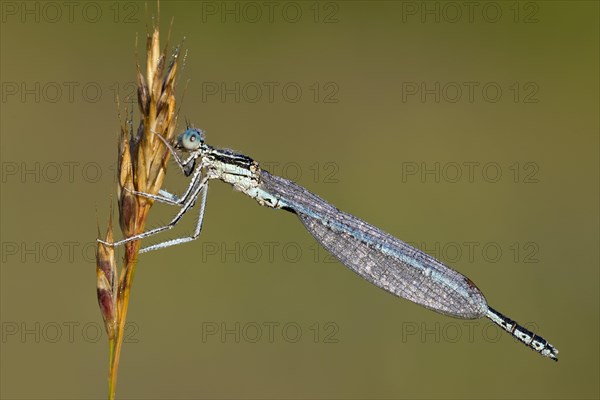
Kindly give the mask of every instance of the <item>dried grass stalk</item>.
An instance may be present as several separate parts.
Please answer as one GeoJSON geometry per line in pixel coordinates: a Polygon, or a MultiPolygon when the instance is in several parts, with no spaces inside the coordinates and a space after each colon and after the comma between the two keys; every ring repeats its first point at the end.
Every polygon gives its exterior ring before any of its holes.
{"type": "MultiPolygon", "coordinates": [[[[147,52],[146,75],[142,74],[139,63],[137,67],[138,102],[141,115],[140,124],[136,132],[127,121],[121,126],[118,157],[118,191],[119,224],[124,237],[129,237],[144,232],[147,216],[154,201],[150,199],[132,194],[133,190],[155,194],[160,190],[165,176],[169,154],[161,140],[155,134],[160,134],[169,141],[174,135],[176,125],[175,80],[178,68],[178,48],[175,49],[168,67],[166,65],[168,46],[160,50],[159,31],[156,26],[151,34],[147,35],[147,52]]],[[[97,287],[98,299],[108,335],[110,351],[109,384],[109,399],[115,399],[116,382],[130,293],[140,245],[137,240],[125,244],[125,252],[120,276],[117,283],[117,272],[114,249],[99,243],[97,253],[97,287]]],[[[112,221],[111,217],[106,238],[107,242],[113,242],[112,221]]]]}

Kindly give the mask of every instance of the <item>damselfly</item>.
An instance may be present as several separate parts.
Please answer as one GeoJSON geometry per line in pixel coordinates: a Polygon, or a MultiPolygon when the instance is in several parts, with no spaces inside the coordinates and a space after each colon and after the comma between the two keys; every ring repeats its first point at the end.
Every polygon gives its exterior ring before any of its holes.
{"type": "Polygon", "coordinates": [[[386,291],[414,302],[435,311],[458,318],[473,319],[487,317],[529,347],[544,356],[557,361],[558,350],[545,340],[488,306],[484,296],[471,280],[432,257],[350,214],[344,213],[299,185],[283,178],[274,176],[260,168],[258,163],[249,157],[229,150],[215,148],[205,143],[205,136],[202,130],[188,127],[172,147],[162,136],[157,135],[164,143],[185,175],[191,178],[191,182],[181,197],[161,189],[156,195],[140,192],[132,193],[179,207],[179,211],[170,223],[114,243],[100,242],[114,246],[141,239],[173,228],[200,198],[199,216],[194,233],[190,236],[166,241],[141,249],[142,253],[191,241],[197,238],[201,233],[209,180],[218,179],[230,184],[237,190],[253,198],[261,205],[294,213],[318,242],[341,262],[363,278],[386,291]],[[178,151],[187,157],[180,157],[178,151]]]}

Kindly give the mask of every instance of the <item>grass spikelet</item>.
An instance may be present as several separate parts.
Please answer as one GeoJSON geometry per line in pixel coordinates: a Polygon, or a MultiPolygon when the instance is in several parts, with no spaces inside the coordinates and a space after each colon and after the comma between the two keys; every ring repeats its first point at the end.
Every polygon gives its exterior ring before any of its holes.
{"type": "MultiPolygon", "coordinates": [[[[151,199],[133,194],[133,190],[155,194],[160,190],[165,176],[169,154],[161,140],[155,136],[159,134],[168,140],[173,137],[177,121],[175,95],[175,85],[179,59],[179,52],[177,48],[169,59],[166,46],[161,52],[158,27],[154,27],[153,32],[146,37],[146,70],[144,75],[138,63],[136,76],[140,124],[135,133],[131,123],[123,123],[120,130],[118,152],[118,185],[117,190],[120,228],[124,237],[129,237],[144,232],[148,213],[153,203],[151,199]],[[164,67],[170,58],[168,68],[164,67]]],[[[109,373],[109,399],[115,399],[117,376],[123,340],[129,300],[140,245],[138,240],[125,243],[125,251],[120,276],[117,282],[114,249],[99,243],[97,254],[97,289],[99,303],[109,337],[110,360],[109,373]]],[[[111,217],[106,241],[113,242],[112,223],[111,217]]]]}
{"type": "MultiPolygon", "coordinates": [[[[114,248],[98,242],[96,254],[97,266],[96,270],[97,282],[97,296],[99,305],[104,321],[109,340],[114,340],[116,331],[117,315],[117,267],[114,248]]],[[[109,223],[105,240],[112,243],[113,239],[112,211],[109,223]]]]}

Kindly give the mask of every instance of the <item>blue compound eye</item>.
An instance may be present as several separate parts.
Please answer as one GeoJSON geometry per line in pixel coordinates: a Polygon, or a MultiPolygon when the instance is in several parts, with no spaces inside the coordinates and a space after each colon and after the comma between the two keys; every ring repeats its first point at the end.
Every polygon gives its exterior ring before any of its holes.
{"type": "Polygon", "coordinates": [[[197,150],[201,146],[204,141],[204,132],[198,129],[188,128],[184,133],[180,135],[178,140],[180,145],[185,149],[191,151],[197,150]]]}

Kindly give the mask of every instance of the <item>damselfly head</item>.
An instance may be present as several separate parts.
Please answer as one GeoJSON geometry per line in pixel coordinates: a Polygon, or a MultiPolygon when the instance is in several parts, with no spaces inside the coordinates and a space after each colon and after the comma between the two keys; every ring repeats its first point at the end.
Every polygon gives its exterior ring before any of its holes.
{"type": "Polygon", "coordinates": [[[185,151],[191,152],[199,149],[204,142],[205,136],[204,132],[202,130],[195,128],[188,128],[182,134],[178,136],[175,148],[185,151]]]}

